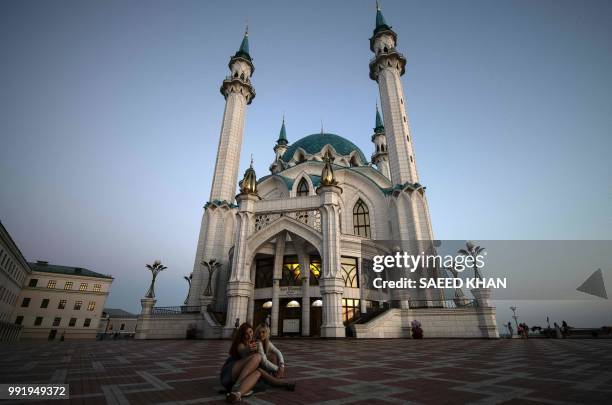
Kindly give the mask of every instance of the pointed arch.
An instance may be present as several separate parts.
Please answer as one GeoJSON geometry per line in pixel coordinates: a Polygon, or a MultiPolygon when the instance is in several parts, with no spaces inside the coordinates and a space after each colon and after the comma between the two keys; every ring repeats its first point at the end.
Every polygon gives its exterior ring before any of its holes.
{"type": "Polygon", "coordinates": [[[310,191],[308,182],[303,178],[298,182],[298,183],[296,191],[296,196],[299,197],[304,196],[308,196],[310,191]]]}
{"type": "Polygon", "coordinates": [[[291,194],[291,197],[306,196],[315,194],[313,193],[315,188],[312,182],[310,177],[306,171],[302,171],[299,175],[295,177],[291,194]],[[300,186],[305,184],[307,188],[307,194],[299,194],[300,190],[300,186]]]}
{"type": "Polygon", "coordinates": [[[369,238],[371,237],[371,228],[369,211],[368,207],[363,200],[359,198],[353,207],[353,233],[358,236],[369,238]]]}

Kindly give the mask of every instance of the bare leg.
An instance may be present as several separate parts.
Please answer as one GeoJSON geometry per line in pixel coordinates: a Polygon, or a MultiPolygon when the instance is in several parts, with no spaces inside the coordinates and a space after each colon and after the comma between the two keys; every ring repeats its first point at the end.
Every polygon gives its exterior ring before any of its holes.
{"type": "Polygon", "coordinates": [[[232,370],[232,380],[239,384],[249,375],[255,371],[258,367],[261,361],[261,356],[256,353],[245,358],[238,360],[234,366],[232,370]]]}
{"type": "Polygon", "coordinates": [[[246,376],[242,381],[239,388],[241,395],[245,394],[253,388],[259,379],[261,375],[259,370],[255,370],[246,376]]]}
{"type": "Polygon", "coordinates": [[[271,385],[279,387],[283,387],[289,389],[293,387],[295,387],[295,383],[275,377],[266,371],[262,369],[259,369],[259,370],[261,374],[261,378],[271,385]]]}

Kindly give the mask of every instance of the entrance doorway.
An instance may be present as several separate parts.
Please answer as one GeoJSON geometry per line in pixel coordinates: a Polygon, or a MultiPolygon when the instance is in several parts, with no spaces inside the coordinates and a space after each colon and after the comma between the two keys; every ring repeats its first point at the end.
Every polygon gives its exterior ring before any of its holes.
{"type": "Polygon", "coordinates": [[[48,336],[48,340],[50,341],[54,340],[57,334],[57,330],[53,329],[51,330],[50,331],[50,332],[48,336]]]}
{"type": "Polygon", "coordinates": [[[267,299],[261,299],[259,300],[255,300],[254,305],[253,323],[253,327],[256,328],[260,324],[265,322],[269,314],[271,316],[272,301],[267,299]]]}
{"type": "Polygon", "coordinates": [[[322,300],[319,298],[311,298],[310,319],[310,335],[314,337],[319,337],[321,333],[322,315],[322,300]]]}
{"type": "Polygon", "coordinates": [[[279,335],[284,336],[301,336],[301,328],[302,298],[285,298],[279,300],[279,335]]]}

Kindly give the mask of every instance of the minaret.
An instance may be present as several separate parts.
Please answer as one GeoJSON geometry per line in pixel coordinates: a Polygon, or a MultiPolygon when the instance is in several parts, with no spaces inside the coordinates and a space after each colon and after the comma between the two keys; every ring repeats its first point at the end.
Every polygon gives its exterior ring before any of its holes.
{"type": "Polygon", "coordinates": [[[249,52],[248,31],[246,31],[238,51],[230,58],[229,67],[231,74],[224,79],[220,90],[226,101],[216,159],[214,174],[209,201],[205,204],[201,224],[188,300],[188,306],[200,306],[205,312],[210,304],[214,304],[218,311],[224,308],[226,298],[224,288],[229,268],[229,260],[228,253],[233,243],[233,235],[236,219],[236,206],[234,202],[237,187],[239,163],[246,109],[256,95],[250,80],[254,67],[249,52]],[[211,274],[202,263],[214,260],[222,266],[213,275],[214,280],[210,280],[213,291],[213,295],[206,295],[205,287],[211,274]]]}
{"type": "Polygon", "coordinates": [[[388,153],[385,130],[377,105],[376,108],[376,114],[374,132],[371,139],[375,146],[375,151],[372,155],[372,163],[376,165],[379,171],[385,176],[390,179],[388,153]]]}
{"type": "Polygon", "coordinates": [[[270,171],[275,174],[285,169],[285,164],[282,159],[282,157],[287,149],[288,141],[286,136],[285,119],[283,115],[282,125],[280,130],[279,137],[273,149],[275,153],[275,160],[270,167],[270,171]]]}
{"type": "Polygon", "coordinates": [[[397,35],[386,22],[377,3],[376,26],[370,39],[370,49],[375,55],[369,65],[371,79],[378,82],[389,156],[390,178],[393,184],[418,183],[418,176],[410,131],[405,106],[404,93],[400,77],[405,73],[406,58],[396,50],[397,35]]]}
{"type": "Polygon", "coordinates": [[[238,178],[238,172],[246,109],[247,105],[251,103],[255,95],[255,91],[251,83],[250,79],[254,71],[254,66],[249,52],[248,29],[247,27],[239,50],[230,58],[229,67],[231,75],[225,78],[220,89],[226,101],[219,142],[214,174],[210,197],[210,201],[223,201],[232,202],[235,196],[238,178]]]}

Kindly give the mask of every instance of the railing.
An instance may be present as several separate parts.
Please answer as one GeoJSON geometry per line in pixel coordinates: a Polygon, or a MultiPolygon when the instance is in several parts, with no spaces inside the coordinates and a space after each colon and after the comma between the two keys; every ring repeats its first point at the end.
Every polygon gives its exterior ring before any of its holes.
{"type": "Polygon", "coordinates": [[[409,308],[447,308],[451,309],[464,308],[471,308],[478,307],[478,303],[475,299],[457,298],[458,299],[435,300],[409,300],[409,308]]]}
{"type": "Polygon", "coordinates": [[[188,314],[199,313],[201,306],[171,306],[169,307],[154,307],[152,310],[151,315],[169,315],[188,314]]]}
{"type": "Polygon", "coordinates": [[[264,229],[277,219],[283,216],[292,218],[311,227],[320,232],[321,230],[321,212],[317,209],[312,210],[301,210],[276,213],[260,213],[255,216],[255,230],[258,231],[264,229]]]}
{"type": "Polygon", "coordinates": [[[371,64],[376,61],[379,56],[392,55],[397,55],[401,58],[406,59],[404,55],[396,50],[395,48],[392,48],[387,51],[389,52],[382,52],[378,54],[371,58],[369,64],[371,64]]]}

